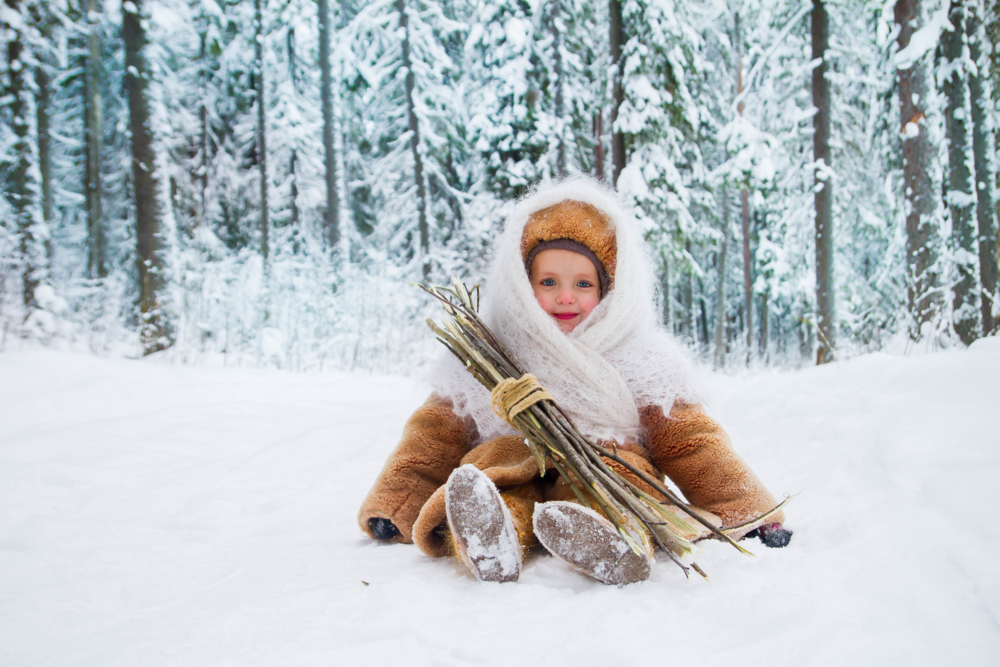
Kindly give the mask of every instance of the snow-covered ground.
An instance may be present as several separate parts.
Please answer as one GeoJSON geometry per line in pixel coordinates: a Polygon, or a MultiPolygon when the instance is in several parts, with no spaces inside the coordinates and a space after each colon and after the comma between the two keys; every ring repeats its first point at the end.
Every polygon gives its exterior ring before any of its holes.
{"type": "Polygon", "coordinates": [[[706,544],[698,560],[713,581],[685,580],[679,569],[661,558],[650,581],[620,589],[600,585],[543,556],[530,560],[518,585],[479,584],[452,561],[428,559],[412,546],[381,546],[365,538],[355,524],[355,512],[424,389],[400,378],[174,366],[25,348],[0,354],[0,665],[421,665],[425,664],[668,665],[997,665],[1000,656],[1000,338],[962,350],[909,358],[878,354],[804,371],[709,379],[717,397],[711,411],[729,429],[737,448],[775,493],[800,493],[787,510],[795,536],[789,549],[767,550],[752,540],[753,559],[719,543],[706,544]]]}

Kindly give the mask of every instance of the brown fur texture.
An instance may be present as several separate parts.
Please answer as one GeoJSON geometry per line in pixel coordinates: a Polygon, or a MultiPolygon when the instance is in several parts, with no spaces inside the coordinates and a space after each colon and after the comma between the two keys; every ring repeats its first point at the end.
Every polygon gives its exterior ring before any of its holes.
{"type": "Polygon", "coordinates": [[[538,545],[538,541],[534,534],[532,518],[536,504],[544,501],[543,486],[538,478],[527,483],[501,490],[501,497],[510,512],[514,526],[518,535],[518,540],[524,552],[538,545]]]}
{"type": "MultiPolygon", "coordinates": [[[[536,543],[531,527],[531,520],[536,502],[556,500],[579,501],[569,486],[550,465],[544,478],[539,477],[537,464],[520,436],[508,436],[494,439],[474,448],[459,464],[471,463],[483,471],[499,489],[503,498],[511,512],[523,547],[528,548],[536,543]]],[[[426,503],[413,529],[413,540],[427,555],[440,556],[450,554],[444,537],[438,527],[446,521],[443,486],[426,503]]],[[[627,444],[619,448],[619,454],[634,466],[658,479],[663,477],[649,461],[641,445],[627,444]]],[[[618,470],[639,487],[652,492],[651,488],[619,464],[605,459],[608,464],[618,470]]]]}
{"type": "Polygon", "coordinates": [[[405,425],[402,439],[387,461],[364,502],[359,513],[359,523],[363,531],[373,537],[367,521],[373,518],[390,519],[401,532],[394,541],[412,543],[412,527],[428,498],[447,481],[449,475],[469,451],[476,437],[475,424],[470,420],[464,420],[455,415],[450,401],[433,395],[412,415],[405,425]]]}
{"type": "MultiPolygon", "coordinates": [[[[557,500],[577,501],[571,487],[551,467],[541,479],[535,461],[520,435],[499,437],[472,448],[476,435],[475,426],[455,415],[450,402],[433,395],[411,417],[405,426],[402,440],[391,455],[360,509],[359,526],[371,536],[368,519],[379,517],[391,520],[401,532],[394,541],[415,544],[430,556],[446,556],[455,551],[449,547],[443,486],[452,470],[469,462],[484,472],[499,489],[512,514],[522,547],[529,548],[536,542],[530,527],[535,502],[557,500]]],[[[691,504],[701,509],[708,520],[728,526],[739,525],[772,509],[777,503],[746,464],[733,452],[725,432],[697,406],[677,404],[667,419],[659,407],[646,407],[640,411],[646,444],[627,443],[618,447],[618,453],[631,464],[660,482],[665,472],[691,504]]],[[[657,495],[653,489],[618,463],[605,459],[609,466],[652,495],[657,495]]],[[[781,512],[768,521],[783,523],[781,512]]]]}
{"type": "MultiPolygon", "coordinates": [[[[689,503],[712,513],[721,518],[725,526],[740,525],[773,509],[777,503],[753,472],[733,450],[726,432],[697,405],[676,404],[667,418],[660,407],[650,406],[639,410],[651,461],[675,483],[689,503]]],[[[784,514],[780,512],[770,518],[767,522],[784,523],[784,514]]],[[[743,537],[737,533],[734,538],[743,537]]]]}
{"type": "Polygon", "coordinates": [[[614,230],[608,217],[592,205],[572,200],[566,200],[560,203],[533,213],[524,228],[521,243],[522,259],[526,261],[533,248],[541,242],[562,239],[577,241],[591,250],[605,268],[612,285],[614,281],[617,256],[617,242],[614,230]]]}
{"type": "MultiPolygon", "coordinates": [[[[520,436],[504,436],[486,442],[473,449],[457,463],[456,467],[470,463],[484,472],[487,476],[501,491],[502,496],[506,488],[521,485],[531,481],[536,477],[538,472],[537,465],[520,436]]],[[[432,556],[447,555],[447,550],[445,539],[438,527],[446,522],[444,487],[442,486],[428,498],[412,528],[412,540],[422,551],[432,556]]]]}

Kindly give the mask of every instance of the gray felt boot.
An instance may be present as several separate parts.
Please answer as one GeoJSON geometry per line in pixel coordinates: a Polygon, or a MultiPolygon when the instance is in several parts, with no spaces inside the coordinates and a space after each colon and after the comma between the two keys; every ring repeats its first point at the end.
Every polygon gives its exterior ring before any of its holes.
{"type": "Polygon", "coordinates": [[[618,586],[643,581],[650,577],[651,557],[636,554],[609,521],[593,510],[572,502],[552,501],[536,505],[533,518],[534,532],[542,544],[548,551],[574,568],[604,583],[618,586]]]}
{"type": "Polygon", "coordinates": [[[522,561],[518,536],[509,511],[496,487],[485,474],[471,464],[467,464],[453,471],[446,485],[445,498],[447,521],[457,547],[458,555],[479,581],[512,582],[518,579],[522,561]]]}

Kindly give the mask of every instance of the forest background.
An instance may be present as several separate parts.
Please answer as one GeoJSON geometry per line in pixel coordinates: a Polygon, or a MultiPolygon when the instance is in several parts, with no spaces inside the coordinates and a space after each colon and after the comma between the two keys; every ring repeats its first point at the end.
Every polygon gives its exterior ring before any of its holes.
{"type": "Polygon", "coordinates": [[[895,345],[926,350],[961,345],[997,332],[998,184],[996,149],[1000,131],[1000,4],[994,0],[743,0],[608,0],[373,0],[4,0],[0,22],[0,349],[20,339],[135,356],[158,353],[178,362],[404,372],[437,351],[422,319],[436,310],[408,281],[482,280],[490,243],[514,199],[538,182],[586,173],[613,185],[636,209],[657,263],[663,320],[699,357],[720,367],[821,363],[895,345]]]}

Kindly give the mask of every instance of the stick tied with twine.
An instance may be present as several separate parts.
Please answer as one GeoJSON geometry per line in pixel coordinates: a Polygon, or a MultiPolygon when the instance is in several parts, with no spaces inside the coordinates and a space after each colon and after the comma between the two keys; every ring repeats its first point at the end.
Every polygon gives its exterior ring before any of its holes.
{"type": "Polygon", "coordinates": [[[513,427],[518,428],[514,420],[516,416],[542,400],[555,400],[553,395],[541,386],[536,377],[532,373],[527,373],[518,378],[507,378],[499,382],[491,392],[491,405],[495,413],[513,427]]]}

